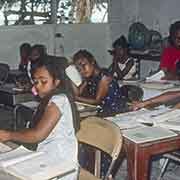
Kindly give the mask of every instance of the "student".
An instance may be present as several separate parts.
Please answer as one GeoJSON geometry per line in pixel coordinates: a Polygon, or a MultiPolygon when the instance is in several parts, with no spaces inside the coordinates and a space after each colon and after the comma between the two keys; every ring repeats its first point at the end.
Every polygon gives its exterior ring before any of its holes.
{"type": "Polygon", "coordinates": [[[112,63],[108,69],[111,74],[118,80],[126,79],[133,79],[137,78],[136,64],[133,58],[129,57],[129,46],[127,41],[125,37],[122,35],[121,37],[116,40],[115,41],[112,45],[113,49],[114,50],[109,50],[110,54],[113,56],[112,63]]]}
{"type": "Polygon", "coordinates": [[[59,77],[61,74],[61,70],[59,65],[57,61],[53,61],[47,56],[39,60],[35,68],[33,69],[32,74],[34,86],[41,100],[40,104],[35,114],[32,127],[28,129],[17,131],[0,130],[0,142],[11,141],[15,141],[29,143],[39,143],[36,151],[45,151],[50,156],[55,158],[59,158],[60,162],[68,161],[72,162],[77,170],[77,171],[60,179],[63,180],[76,180],[78,173],[78,162],[77,158],[78,148],[77,140],[75,135],[76,123],[72,122],[76,119],[73,119],[71,104],[66,94],[61,92],[61,88],[63,85],[63,79],[59,77]]]}
{"type": "Polygon", "coordinates": [[[156,96],[152,98],[148,99],[144,101],[138,102],[134,102],[132,108],[133,110],[137,110],[145,107],[157,105],[166,103],[172,101],[176,101],[178,103],[180,99],[180,91],[173,91],[171,92],[167,92],[162,94],[158,96],[156,96]]]}
{"type": "Polygon", "coordinates": [[[180,21],[176,21],[175,23],[171,24],[169,31],[169,38],[170,46],[164,49],[162,53],[160,65],[161,70],[163,70],[165,74],[165,76],[161,79],[172,80],[177,80],[178,78],[178,76],[176,74],[176,65],[180,60],[180,21]]]}
{"type": "Polygon", "coordinates": [[[31,50],[31,45],[28,43],[23,43],[22,45],[21,43],[20,50],[20,57],[19,70],[25,72],[26,72],[29,59],[29,57],[31,50]]]}
{"type": "Polygon", "coordinates": [[[74,89],[75,99],[78,101],[95,105],[99,105],[100,107],[99,111],[99,115],[106,116],[107,116],[124,111],[126,106],[124,99],[122,97],[121,91],[117,82],[113,79],[111,75],[99,68],[99,67],[94,57],[91,53],[86,50],[79,50],[78,52],[74,54],[73,59],[73,61],[75,65],[79,71],[83,79],[83,80],[82,84],[78,87],[74,85],[74,89]]]}
{"type": "Polygon", "coordinates": [[[31,69],[35,66],[36,62],[39,58],[44,56],[47,55],[47,51],[45,46],[42,44],[36,44],[31,47],[31,51],[29,55],[29,59],[27,67],[27,73],[30,79],[32,80],[31,77],[31,69]]]}

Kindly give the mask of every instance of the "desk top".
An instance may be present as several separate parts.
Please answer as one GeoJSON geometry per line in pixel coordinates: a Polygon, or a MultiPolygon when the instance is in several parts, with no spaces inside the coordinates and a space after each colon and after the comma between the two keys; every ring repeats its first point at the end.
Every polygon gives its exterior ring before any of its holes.
{"type": "Polygon", "coordinates": [[[132,58],[137,58],[139,60],[143,60],[141,59],[146,60],[155,61],[160,62],[160,53],[159,52],[151,51],[139,51],[131,50],[130,52],[130,56],[134,57],[132,58]]]}
{"type": "Polygon", "coordinates": [[[89,116],[93,116],[97,115],[97,106],[83,103],[79,102],[75,102],[77,107],[77,109],[79,113],[81,118],[88,117],[89,116]]]}
{"type": "Polygon", "coordinates": [[[30,90],[29,89],[25,89],[16,87],[16,85],[12,83],[7,83],[1,86],[0,87],[0,91],[2,92],[6,92],[12,94],[24,94],[29,93],[27,94],[32,94],[30,90]]]}

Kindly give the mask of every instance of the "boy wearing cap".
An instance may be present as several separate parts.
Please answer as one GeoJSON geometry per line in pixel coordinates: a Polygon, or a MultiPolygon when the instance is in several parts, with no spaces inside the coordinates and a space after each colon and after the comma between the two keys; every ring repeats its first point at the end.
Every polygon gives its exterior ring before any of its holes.
{"type": "Polygon", "coordinates": [[[136,64],[133,58],[129,57],[129,46],[127,41],[125,37],[123,35],[121,36],[117,40],[116,39],[112,45],[113,49],[108,51],[111,52],[109,53],[113,56],[112,63],[108,69],[108,70],[113,76],[114,77],[118,80],[122,80],[133,79],[137,78],[136,64]]]}

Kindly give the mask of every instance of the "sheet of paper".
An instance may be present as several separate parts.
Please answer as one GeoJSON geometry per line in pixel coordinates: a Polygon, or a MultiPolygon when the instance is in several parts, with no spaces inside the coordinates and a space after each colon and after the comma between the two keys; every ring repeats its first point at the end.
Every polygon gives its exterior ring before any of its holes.
{"type": "Polygon", "coordinates": [[[7,145],[3,143],[0,143],[0,154],[6,152],[13,150],[12,149],[12,148],[7,145]]]}

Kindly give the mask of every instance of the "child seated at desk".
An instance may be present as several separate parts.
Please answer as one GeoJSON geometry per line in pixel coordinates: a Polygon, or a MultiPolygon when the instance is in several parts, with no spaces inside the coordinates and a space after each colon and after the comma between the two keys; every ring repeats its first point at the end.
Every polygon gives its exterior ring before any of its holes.
{"type": "Polygon", "coordinates": [[[19,67],[18,67],[20,71],[25,72],[26,72],[28,63],[29,61],[29,57],[31,50],[31,45],[28,43],[24,43],[20,45],[20,60],[19,67]]]}
{"type": "Polygon", "coordinates": [[[62,93],[63,81],[64,80],[61,76],[62,71],[59,65],[58,61],[52,61],[50,57],[46,56],[39,60],[32,72],[34,86],[41,100],[34,117],[32,128],[16,131],[0,130],[0,142],[11,141],[16,141],[24,143],[39,143],[36,151],[43,151],[47,153],[51,157],[58,158],[63,164],[63,160],[69,162],[70,160],[73,164],[76,170],[75,172],[59,179],[63,180],[76,180],[78,176],[78,162],[77,158],[78,148],[77,140],[75,135],[75,131],[78,127],[78,123],[75,122],[75,117],[73,117],[73,107],[72,100],[70,103],[68,96],[64,93],[62,93]]]}
{"type": "Polygon", "coordinates": [[[103,116],[111,116],[114,114],[127,110],[125,101],[122,96],[122,93],[118,84],[117,81],[114,80],[110,74],[100,68],[99,67],[94,57],[91,53],[86,50],[79,50],[78,52],[74,54],[73,59],[73,61],[75,65],[79,71],[83,79],[83,80],[82,84],[78,87],[74,85],[73,86],[75,97],[76,100],[82,102],[95,105],[99,105],[100,107],[98,113],[103,116]]]}
{"type": "Polygon", "coordinates": [[[116,40],[113,44],[113,50],[109,50],[110,54],[113,56],[112,63],[108,69],[108,70],[113,76],[114,77],[118,80],[122,80],[135,79],[137,78],[137,73],[136,66],[137,66],[133,58],[129,57],[129,46],[127,41],[125,37],[123,36],[122,36],[116,40]]]}
{"type": "Polygon", "coordinates": [[[176,70],[176,66],[180,61],[180,21],[177,21],[172,24],[171,25],[169,31],[169,39],[170,45],[166,48],[163,51],[161,57],[160,66],[161,70],[163,70],[165,74],[165,76],[161,79],[170,80],[179,80],[179,76],[177,76],[176,70]]]}

